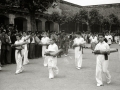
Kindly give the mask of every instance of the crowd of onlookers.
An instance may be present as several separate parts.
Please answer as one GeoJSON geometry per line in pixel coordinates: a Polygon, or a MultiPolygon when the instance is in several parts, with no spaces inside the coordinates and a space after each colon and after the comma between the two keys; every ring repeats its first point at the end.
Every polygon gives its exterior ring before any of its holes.
{"type": "MultiPolygon", "coordinates": [[[[37,58],[42,57],[42,46],[37,43],[34,38],[37,37],[41,40],[45,33],[46,36],[44,37],[54,38],[56,43],[60,49],[61,48],[64,49],[64,53],[63,53],[66,57],[68,53],[68,49],[71,48],[72,48],[73,41],[76,36],[75,33],[65,33],[65,32],[63,29],[62,31],[58,33],[54,31],[50,31],[49,33],[44,31],[38,31],[34,32],[30,31],[18,31],[15,27],[7,25],[6,26],[1,24],[0,27],[0,69],[1,71],[1,67],[7,64],[14,64],[16,63],[15,56],[15,48],[12,47],[12,46],[15,42],[17,39],[16,40],[16,35],[19,34],[21,35],[21,39],[23,39],[23,38],[31,35],[32,37],[28,39],[29,43],[30,44],[27,44],[28,55],[28,59],[33,59],[37,58]]],[[[85,43],[87,44],[91,44],[91,48],[93,51],[95,46],[98,42],[98,34],[86,33],[82,32],[82,34],[81,34],[84,39],[85,43]]],[[[109,45],[111,45],[113,42],[118,43],[119,43],[119,39],[120,39],[119,35],[115,34],[107,33],[106,32],[105,37],[109,45]]],[[[61,57],[61,55],[57,56],[60,57],[61,57]]]]}

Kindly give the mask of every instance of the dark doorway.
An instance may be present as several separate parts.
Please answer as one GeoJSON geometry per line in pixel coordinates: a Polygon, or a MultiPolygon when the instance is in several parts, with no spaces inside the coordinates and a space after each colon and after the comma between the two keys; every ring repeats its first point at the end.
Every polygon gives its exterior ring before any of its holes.
{"type": "Polygon", "coordinates": [[[15,18],[15,26],[16,26],[18,31],[27,31],[27,20],[23,18],[19,17],[17,18],[15,18]]]}
{"type": "Polygon", "coordinates": [[[9,18],[3,15],[0,15],[0,24],[5,24],[3,25],[9,24],[9,18]]]}

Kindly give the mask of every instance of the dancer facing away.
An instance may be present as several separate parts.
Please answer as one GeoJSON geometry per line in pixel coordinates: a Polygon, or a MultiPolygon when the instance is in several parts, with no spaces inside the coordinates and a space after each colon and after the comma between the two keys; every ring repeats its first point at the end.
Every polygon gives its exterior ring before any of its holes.
{"type": "Polygon", "coordinates": [[[111,76],[108,70],[109,60],[108,56],[110,53],[110,48],[108,44],[104,41],[105,38],[103,34],[99,34],[98,36],[99,40],[99,42],[96,46],[94,52],[100,51],[101,52],[105,51],[106,52],[107,52],[107,54],[105,53],[99,53],[101,54],[97,53],[95,54],[97,54],[96,61],[97,59],[96,64],[96,76],[97,86],[103,86],[102,75],[102,71],[104,73],[107,79],[107,81],[108,85],[111,81],[111,76]]]}
{"type": "Polygon", "coordinates": [[[79,32],[75,34],[78,36],[74,39],[73,49],[74,47],[75,51],[75,64],[77,69],[81,69],[82,65],[82,46],[84,43],[84,39],[82,37],[80,32],[79,32]]]}

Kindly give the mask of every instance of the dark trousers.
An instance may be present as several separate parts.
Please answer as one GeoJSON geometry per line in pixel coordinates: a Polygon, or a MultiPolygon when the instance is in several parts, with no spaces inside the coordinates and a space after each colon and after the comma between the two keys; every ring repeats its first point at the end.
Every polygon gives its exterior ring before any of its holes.
{"type": "Polygon", "coordinates": [[[29,51],[28,58],[30,59],[34,59],[35,57],[35,43],[30,43],[29,46],[29,51]]]}
{"type": "Polygon", "coordinates": [[[42,57],[42,47],[43,46],[39,45],[39,57],[42,57]]]}
{"type": "Polygon", "coordinates": [[[1,64],[3,65],[7,63],[5,63],[6,61],[6,50],[5,49],[1,49],[1,64]]]}
{"type": "Polygon", "coordinates": [[[12,48],[11,53],[11,63],[16,63],[15,56],[15,48],[12,48]]]}
{"type": "Polygon", "coordinates": [[[69,42],[65,42],[67,43],[64,43],[62,48],[63,48],[64,55],[65,53],[67,56],[69,47],[69,42]]]}
{"type": "Polygon", "coordinates": [[[37,44],[35,44],[35,57],[38,58],[39,56],[39,45],[37,44]]]}
{"type": "Polygon", "coordinates": [[[1,65],[1,48],[0,50],[0,67],[1,65]]]}
{"type": "Polygon", "coordinates": [[[12,49],[10,47],[8,51],[7,49],[6,56],[7,63],[11,63],[11,53],[12,49]]]}

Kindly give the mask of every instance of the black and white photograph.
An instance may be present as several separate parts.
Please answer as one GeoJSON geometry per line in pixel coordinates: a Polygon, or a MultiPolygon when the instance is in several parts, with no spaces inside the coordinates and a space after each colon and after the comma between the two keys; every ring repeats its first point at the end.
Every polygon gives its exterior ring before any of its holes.
{"type": "Polygon", "coordinates": [[[0,0],[0,90],[120,90],[120,0],[0,0]]]}

